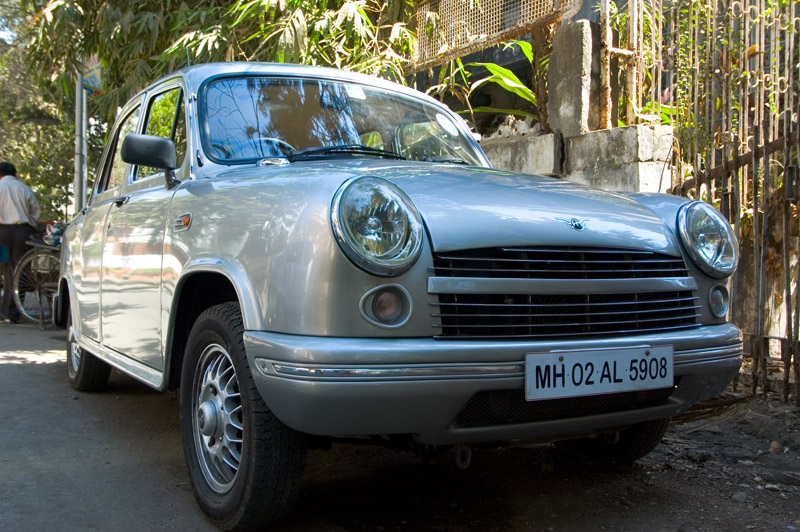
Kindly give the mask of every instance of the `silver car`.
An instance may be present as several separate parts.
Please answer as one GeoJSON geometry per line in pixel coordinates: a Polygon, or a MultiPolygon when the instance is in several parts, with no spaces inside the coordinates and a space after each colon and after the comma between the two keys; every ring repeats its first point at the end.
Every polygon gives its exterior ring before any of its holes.
{"type": "Polygon", "coordinates": [[[68,328],[68,379],[78,391],[104,387],[112,366],[158,390],[179,389],[182,439],[194,493],[204,512],[224,530],[256,529],[286,516],[299,492],[307,447],[354,435],[423,452],[459,445],[461,459],[468,445],[516,440],[555,441],[565,450],[591,459],[624,462],[644,456],[659,442],[671,418],[698,401],[719,394],[740,370],[742,332],[728,321],[728,284],[739,260],[737,242],[726,220],[708,204],[665,195],[608,193],[556,179],[493,170],[463,120],[440,103],[413,90],[378,79],[329,69],[267,64],[229,63],[196,66],[170,75],[145,89],[125,105],[111,130],[88,206],[74,219],[64,238],[61,280],[54,317],[68,328]]]}

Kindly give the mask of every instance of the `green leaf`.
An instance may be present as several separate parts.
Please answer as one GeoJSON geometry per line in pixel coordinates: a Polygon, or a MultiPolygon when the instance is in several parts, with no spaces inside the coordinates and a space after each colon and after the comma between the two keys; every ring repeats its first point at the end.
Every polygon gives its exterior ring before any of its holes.
{"type": "Polygon", "coordinates": [[[523,53],[526,57],[529,63],[533,63],[532,43],[525,41],[518,40],[514,40],[510,43],[504,43],[504,49],[507,49],[513,47],[513,45],[518,45],[523,53]]]}
{"type": "Polygon", "coordinates": [[[470,66],[480,66],[486,68],[492,75],[474,82],[470,88],[470,92],[474,92],[477,88],[486,83],[494,83],[499,85],[506,90],[535,105],[537,104],[536,96],[530,89],[521,82],[514,73],[505,68],[493,63],[470,63],[470,66]]]}

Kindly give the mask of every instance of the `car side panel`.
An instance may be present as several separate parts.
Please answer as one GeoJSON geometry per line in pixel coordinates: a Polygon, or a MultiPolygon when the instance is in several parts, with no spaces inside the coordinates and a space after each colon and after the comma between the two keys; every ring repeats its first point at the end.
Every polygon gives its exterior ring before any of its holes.
{"type": "Polygon", "coordinates": [[[161,345],[161,275],[164,228],[168,207],[173,191],[165,189],[163,180],[156,177],[149,179],[150,188],[128,192],[111,208],[108,218],[105,242],[103,246],[102,313],[103,343],[108,347],[153,368],[160,369],[164,367],[161,345]]]}
{"type": "Polygon", "coordinates": [[[107,217],[112,204],[109,197],[106,201],[98,201],[87,209],[80,226],[80,236],[76,248],[71,256],[72,266],[72,274],[74,281],[74,289],[80,320],[80,334],[99,342],[101,338],[100,319],[100,293],[102,266],[102,249],[107,217]]]}

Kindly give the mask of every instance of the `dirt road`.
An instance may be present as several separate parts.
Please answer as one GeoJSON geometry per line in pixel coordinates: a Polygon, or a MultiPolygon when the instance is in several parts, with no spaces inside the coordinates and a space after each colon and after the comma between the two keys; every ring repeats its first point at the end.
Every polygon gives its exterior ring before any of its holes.
{"type": "MultiPolygon", "coordinates": [[[[521,532],[526,531],[775,531],[800,529],[800,416],[795,408],[751,400],[717,417],[672,427],[656,451],[632,467],[616,468],[586,464],[563,456],[547,445],[474,450],[471,467],[459,470],[450,452],[424,464],[413,455],[376,447],[344,444],[310,453],[303,493],[289,521],[275,530],[280,532],[361,531],[521,532]]],[[[195,505],[185,471],[179,438],[177,396],[159,393],[116,373],[107,392],[88,394],[74,392],[67,383],[61,330],[38,331],[34,326],[0,325],[0,387],[4,392],[5,414],[0,432],[0,531],[168,530],[214,531],[195,505]]]]}

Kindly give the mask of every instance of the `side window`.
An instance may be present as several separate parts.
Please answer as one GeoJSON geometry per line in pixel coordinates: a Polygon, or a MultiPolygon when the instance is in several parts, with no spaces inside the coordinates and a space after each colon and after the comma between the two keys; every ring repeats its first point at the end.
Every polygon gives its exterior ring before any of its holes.
{"type": "Polygon", "coordinates": [[[127,135],[136,132],[139,121],[140,111],[140,107],[138,107],[128,115],[118,129],[114,143],[114,153],[112,163],[108,170],[108,174],[98,186],[98,193],[118,187],[124,180],[128,164],[123,161],[121,157],[121,148],[122,142],[127,135]]]}
{"type": "MultiPolygon", "coordinates": [[[[185,115],[183,101],[183,90],[178,87],[159,94],[152,99],[148,111],[147,123],[145,129],[146,134],[172,139],[175,144],[177,165],[180,167],[185,157],[187,149],[185,115]]],[[[148,167],[140,167],[136,178],[141,179],[164,171],[162,169],[148,167]]]]}

